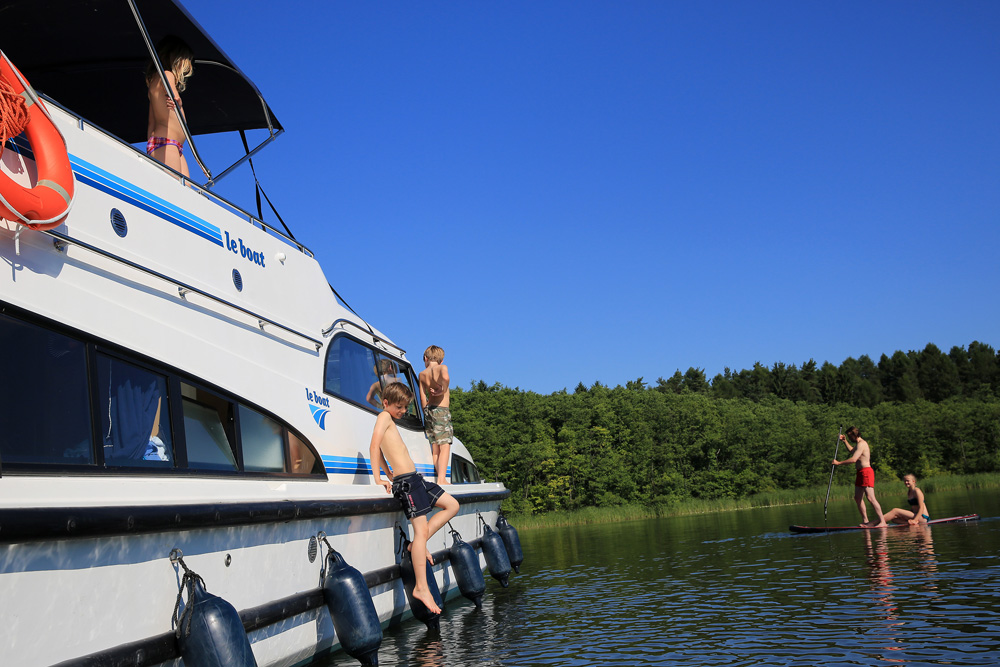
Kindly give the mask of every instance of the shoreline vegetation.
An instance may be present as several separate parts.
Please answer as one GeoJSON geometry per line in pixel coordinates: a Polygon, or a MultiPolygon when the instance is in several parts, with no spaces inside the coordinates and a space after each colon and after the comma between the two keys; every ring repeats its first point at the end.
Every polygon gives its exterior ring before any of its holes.
{"type": "MultiPolygon", "coordinates": [[[[615,520],[824,501],[833,458],[843,461],[851,454],[837,438],[838,431],[855,425],[871,447],[871,462],[881,489],[912,472],[926,491],[943,484],[961,485],[981,475],[1000,475],[1000,356],[990,345],[974,342],[945,353],[932,344],[922,350],[846,360],[839,366],[810,360],[800,366],[779,363],[720,374],[709,381],[699,368],[648,384],[642,378],[614,387],[596,383],[544,394],[479,381],[451,391],[451,410],[456,435],[469,447],[482,479],[502,482],[511,492],[502,509],[526,526],[538,515],[546,522],[592,522],[603,516],[615,520]]],[[[837,499],[853,494],[853,465],[836,468],[832,480],[837,499]]]]}
{"type": "MultiPolygon", "coordinates": [[[[512,523],[520,530],[590,524],[597,524],[734,511],[759,508],[821,503],[826,499],[827,486],[816,486],[807,488],[781,490],[755,494],[741,499],[690,499],[667,506],[652,507],[639,505],[630,505],[604,508],[592,507],[535,514],[505,512],[512,523]]],[[[928,493],[970,489],[991,489],[1000,488],[1000,473],[980,473],[963,475],[944,475],[920,480],[920,487],[928,493]]],[[[830,495],[830,503],[853,501],[853,486],[833,486],[830,495]]]]}

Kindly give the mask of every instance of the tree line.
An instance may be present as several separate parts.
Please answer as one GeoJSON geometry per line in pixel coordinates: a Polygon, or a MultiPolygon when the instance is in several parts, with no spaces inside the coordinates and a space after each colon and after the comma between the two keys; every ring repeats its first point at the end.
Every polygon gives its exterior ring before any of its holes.
{"type": "MultiPolygon", "coordinates": [[[[798,366],[781,364],[719,374],[708,383],[702,370],[692,368],[650,385],[641,378],[613,388],[598,383],[545,395],[478,381],[467,390],[453,388],[451,400],[456,434],[469,447],[484,478],[503,482],[512,492],[512,511],[539,512],[630,504],[667,505],[689,498],[739,498],[759,492],[827,484],[837,429],[855,424],[872,446],[874,468],[883,482],[911,472],[921,477],[944,473],[994,472],[1000,470],[1000,358],[990,346],[977,342],[945,354],[932,344],[920,351],[882,355],[877,365],[867,356],[846,359],[839,367],[810,361],[798,366]]],[[[836,476],[839,484],[853,485],[853,473],[836,476]]]]}

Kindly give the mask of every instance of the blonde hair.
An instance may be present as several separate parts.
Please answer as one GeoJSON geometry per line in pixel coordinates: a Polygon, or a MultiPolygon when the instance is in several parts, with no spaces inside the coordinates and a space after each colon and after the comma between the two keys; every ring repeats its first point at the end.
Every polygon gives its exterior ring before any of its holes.
{"type": "Polygon", "coordinates": [[[445,354],[443,349],[435,345],[430,345],[425,351],[423,357],[429,360],[439,363],[443,361],[445,354]]]}
{"type": "Polygon", "coordinates": [[[414,395],[411,389],[406,385],[400,382],[392,382],[387,385],[383,391],[382,396],[383,402],[389,405],[408,405],[413,399],[414,395]]]}
{"type": "MultiPolygon", "coordinates": [[[[175,36],[169,35],[160,40],[157,46],[157,56],[162,66],[173,73],[178,92],[183,92],[186,87],[186,81],[193,73],[193,61],[194,55],[187,43],[175,36]]],[[[150,61],[146,70],[146,79],[147,85],[151,85],[154,81],[160,80],[155,62],[150,61]]]]}
{"type": "Polygon", "coordinates": [[[914,474],[910,473],[903,475],[904,480],[908,478],[912,480],[915,486],[917,483],[917,479],[914,474]]]}

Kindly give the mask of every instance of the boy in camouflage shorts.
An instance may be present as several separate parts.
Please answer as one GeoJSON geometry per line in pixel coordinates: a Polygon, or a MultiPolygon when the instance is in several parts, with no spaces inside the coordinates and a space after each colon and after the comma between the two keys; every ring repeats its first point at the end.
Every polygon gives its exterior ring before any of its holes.
{"type": "Polygon", "coordinates": [[[425,431],[432,448],[432,456],[435,466],[437,484],[441,485],[450,483],[447,473],[450,460],[450,451],[453,438],[453,430],[450,412],[450,380],[447,367],[443,364],[444,352],[442,348],[433,345],[428,347],[423,356],[425,368],[418,376],[425,418],[425,431]]]}

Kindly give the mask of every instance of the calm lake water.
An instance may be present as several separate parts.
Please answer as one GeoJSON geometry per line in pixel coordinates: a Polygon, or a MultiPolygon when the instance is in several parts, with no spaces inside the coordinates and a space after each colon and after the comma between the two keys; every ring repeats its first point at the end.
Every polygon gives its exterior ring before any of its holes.
{"type": "MultiPolygon", "coordinates": [[[[381,665],[463,666],[482,665],[713,665],[1000,665],[1000,496],[994,491],[927,494],[933,518],[976,513],[984,518],[974,523],[809,535],[790,535],[789,524],[824,525],[822,505],[804,505],[615,524],[520,531],[526,561],[506,590],[487,575],[487,593],[480,611],[462,597],[449,600],[437,635],[413,620],[387,630],[379,655],[381,665]]],[[[828,525],[852,525],[859,519],[852,501],[830,502],[828,525]]],[[[883,485],[878,496],[885,510],[906,502],[902,484],[894,493],[883,485]]],[[[337,654],[328,665],[357,665],[347,655],[337,654]]]]}

